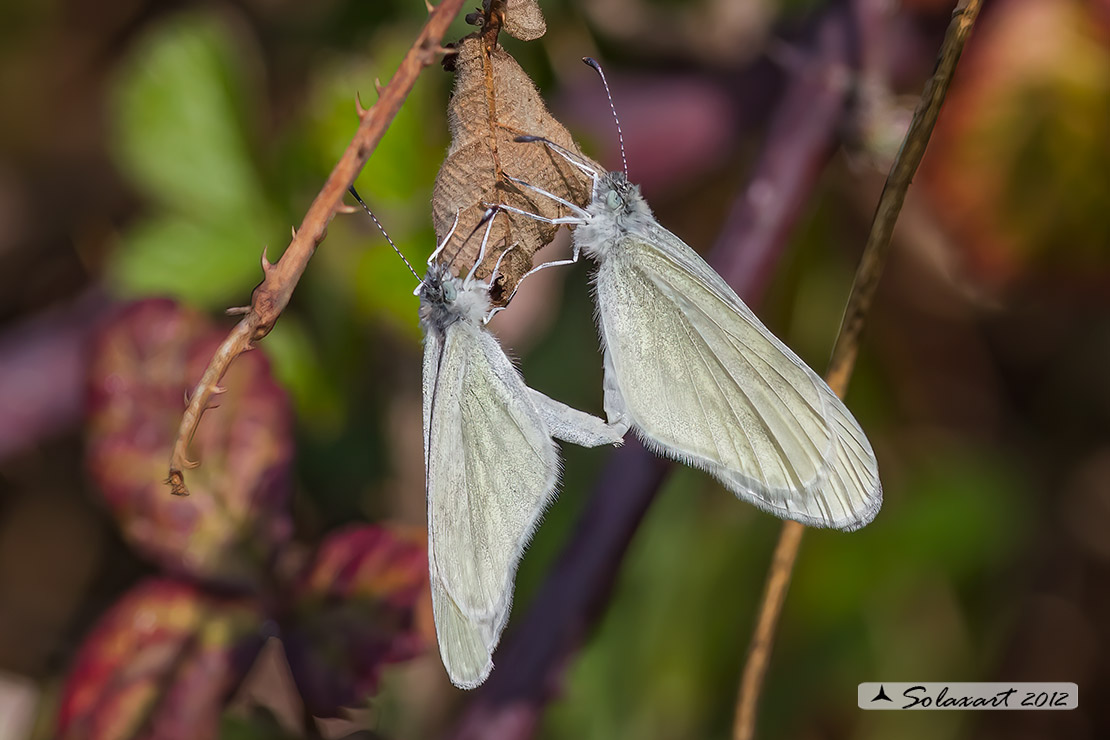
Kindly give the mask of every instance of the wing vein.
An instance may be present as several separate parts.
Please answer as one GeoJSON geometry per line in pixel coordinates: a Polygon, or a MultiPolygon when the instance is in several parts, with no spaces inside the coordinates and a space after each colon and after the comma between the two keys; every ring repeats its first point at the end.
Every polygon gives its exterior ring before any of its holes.
{"type": "MultiPolygon", "coordinates": [[[[724,389],[714,374],[703,350],[704,341],[699,332],[696,339],[691,332],[692,328],[688,322],[680,322],[679,324],[685,332],[692,345],[706,369],[707,374],[714,383],[734,420],[735,426],[739,429],[758,468],[761,482],[767,484],[768,479],[761,457],[757,452],[746,427],[741,421],[740,417],[724,389]]],[[[703,417],[717,447],[716,435],[713,431],[707,414],[702,403],[703,417]]],[[[701,405],[700,392],[695,385],[695,393],[701,405]]],[[[718,460],[724,460],[718,445],[718,460]]],[[[733,381],[743,396],[743,390],[733,381]]],[[[733,446],[734,453],[738,452],[734,441],[733,446]]],[[[714,356],[715,363],[719,366],[719,360],[714,356]]],[[[740,454],[735,457],[740,458],[740,454]]]]}

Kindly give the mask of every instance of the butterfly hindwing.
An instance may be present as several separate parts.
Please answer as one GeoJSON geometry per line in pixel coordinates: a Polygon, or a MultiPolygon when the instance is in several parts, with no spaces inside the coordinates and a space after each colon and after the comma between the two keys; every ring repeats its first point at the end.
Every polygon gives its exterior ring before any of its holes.
{"type": "Polygon", "coordinates": [[[711,267],[673,234],[655,224],[623,236],[599,262],[596,291],[608,372],[614,373],[619,403],[646,443],[664,454],[705,469],[741,497],[773,513],[811,525],[855,529],[869,522],[881,504],[881,490],[873,451],[855,419],[827,385],[761,323],[711,267]]]}

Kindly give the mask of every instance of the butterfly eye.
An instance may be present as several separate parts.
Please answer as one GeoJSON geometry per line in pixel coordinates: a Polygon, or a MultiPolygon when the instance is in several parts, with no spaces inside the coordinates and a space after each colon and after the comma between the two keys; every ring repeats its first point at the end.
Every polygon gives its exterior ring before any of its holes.
{"type": "Polygon", "coordinates": [[[457,292],[453,282],[448,281],[443,284],[443,293],[445,301],[450,302],[454,301],[457,296],[457,292]]]}
{"type": "Polygon", "coordinates": [[[622,200],[616,191],[610,190],[607,196],[606,203],[609,209],[616,210],[622,205],[622,200]]]}

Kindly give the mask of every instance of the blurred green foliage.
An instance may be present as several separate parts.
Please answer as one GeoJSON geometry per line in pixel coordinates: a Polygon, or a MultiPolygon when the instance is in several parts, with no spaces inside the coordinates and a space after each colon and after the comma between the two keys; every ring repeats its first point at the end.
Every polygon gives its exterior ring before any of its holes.
{"type": "Polygon", "coordinates": [[[1105,204],[1110,201],[1110,152],[1105,135],[1110,128],[1110,53],[1104,23],[1090,4],[1067,0],[1056,3],[1026,2],[997,20],[983,34],[981,59],[974,61],[967,83],[956,89],[946,108],[950,124],[939,131],[942,146],[927,169],[928,185],[943,207],[939,216],[964,237],[985,278],[1006,281],[1025,270],[1041,267],[1051,270],[1098,270],[1110,256],[1110,220],[1105,218],[1105,204]],[[1021,40],[1036,39],[1028,49],[1021,40]]]}
{"type": "MultiPolygon", "coordinates": [[[[1039,511],[1021,457],[949,428],[924,441],[904,435],[905,409],[879,361],[865,351],[849,400],[879,450],[888,499],[874,525],[853,535],[808,532],[776,646],[761,720],[764,737],[796,737],[813,730],[813,717],[854,737],[956,738],[967,730],[965,721],[949,713],[917,714],[913,724],[877,712],[860,718],[853,699],[856,683],[884,678],[971,680],[993,678],[1000,638],[1017,608],[1004,592],[1039,511]]],[[[259,255],[267,244],[273,261],[356,128],[354,94],[371,103],[375,77],[387,82],[421,18],[420,4],[372,4],[374,32],[342,51],[311,58],[296,111],[275,130],[258,116],[266,107],[261,53],[248,33],[216,13],[169,16],[146,32],[120,70],[111,103],[116,161],[146,204],[146,214],[123,234],[107,268],[113,288],[125,296],[170,295],[211,311],[245,303],[260,278],[259,255]]],[[[633,544],[607,615],[571,668],[566,695],[547,714],[542,733],[548,738],[727,738],[738,679],[778,522],[734,500],[698,472],[676,468],[633,544]]],[[[393,396],[419,393],[419,353],[414,280],[367,218],[337,216],[285,315],[262,345],[297,406],[300,477],[307,482],[299,525],[310,530],[391,511],[384,488],[399,466],[387,416],[393,396]]],[[[1105,69],[1081,65],[1072,81],[1036,89],[982,119],[981,156],[1004,160],[1008,227],[1030,244],[1106,249],[1106,220],[1092,226],[1089,216],[1110,198],[1105,155],[1105,69]],[[993,135],[1015,117],[1023,119],[1024,148],[993,135]],[[1078,141],[1104,157],[1068,157],[1078,141]],[[1040,179],[1046,171],[1062,185],[1046,195],[1040,179]]],[[[798,230],[761,315],[817,369],[824,367],[851,279],[858,228],[829,183],[798,230]]],[[[417,269],[434,246],[429,211],[432,182],[448,143],[443,111],[452,79],[434,67],[425,73],[355,185],[417,269]]],[[[600,411],[601,370],[584,265],[572,269],[553,329],[521,359],[529,384],[576,407],[600,411]]],[[[517,613],[525,608],[573,526],[606,453],[567,447],[562,491],[524,559],[517,587],[517,613]]],[[[226,737],[265,737],[246,720],[227,719],[226,737]]],[[[541,85],[552,77],[538,45],[510,45],[534,56],[541,85]]],[[[580,20],[556,2],[548,25],[580,20]]],[[[405,706],[388,680],[384,706],[405,706]]],[[[329,32],[347,40],[353,26],[337,22],[329,32]]],[[[783,2],[792,13],[815,2],[783,2]]],[[[665,224],[668,204],[656,205],[665,224]]]]}
{"type": "Polygon", "coordinates": [[[1106,132],[1110,129],[1110,65],[1110,53],[1093,39],[1071,39],[1079,42],[1053,76],[1010,91],[998,108],[981,118],[977,132],[984,146],[1001,148],[993,158],[1012,163],[1010,171],[1004,173],[1003,206],[1008,217],[1007,230],[1019,245],[1032,252],[1045,248],[1049,262],[1069,262],[1079,257],[1096,264],[1110,252],[1110,220],[1098,217],[1110,200],[1110,150],[1105,145],[1106,132]],[[992,137],[989,132],[1004,129],[1014,132],[1009,137],[992,137]],[[1054,186],[1045,188],[1046,180],[1054,186]]]}
{"type": "Polygon", "coordinates": [[[222,717],[219,731],[221,740],[298,740],[300,735],[286,730],[279,721],[270,711],[260,708],[245,717],[241,712],[227,711],[222,717]]]}
{"type": "MultiPolygon", "coordinates": [[[[286,127],[271,136],[257,112],[265,109],[259,49],[243,28],[217,13],[190,12],[169,17],[146,32],[120,68],[112,101],[117,163],[148,203],[147,213],[124,233],[108,267],[109,282],[122,297],[168,295],[213,311],[246,303],[261,277],[259,258],[266,244],[270,261],[277,261],[288,235],[356,130],[355,93],[370,105],[376,77],[387,81],[406,50],[411,26],[380,26],[360,50],[339,56],[322,56],[308,73],[304,102],[286,127]]],[[[368,218],[356,214],[335,218],[290,307],[261,347],[274,360],[275,372],[293,396],[307,453],[300,459],[321,492],[323,524],[345,521],[361,509],[358,492],[386,473],[378,421],[381,411],[367,390],[380,383],[373,371],[377,332],[386,331],[385,344],[403,343],[415,356],[419,337],[413,279],[368,218]]],[[[447,143],[441,105],[452,79],[442,73],[424,75],[356,183],[408,260],[420,267],[435,244],[428,215],[432,182],[447,143]]]]}
{"type": "Polygon", "coordinates": [[[190,15],[154,29],[137,46],[120,73],[113,102],[117,159],[121,168],[154,205],[155,211],[125,234],[121,248],[114,254],[111,274],[123,293],[131,295],[169,294],[208,308],[222,307],[231,296],[242,295],[258,278],[260,241],[276,233],[276,220],[249,146],[253,124],[248,115],[259,108],[257,84],[248,80],[242,44],[216,16],[190,15]]]}
{"type": "MultiPolygon", "coordinates": [[[[850,721],[855,714],[855,685],[871,676],[910,675],[931,679],[986,680],[994,661],[992,635],[1013,616],[990,599],[1014,552],[1025,543],[1030,514],[1020,475],[989,450],[950,449],[946,453],[915,462],[912,469],[886,481],[896,491],[873,526],[850,535],[824,531],[807,532],[771,670],[763,718],[767,737],[794,737],[815,714],[850,721]],[[947,615],[960,638],[943,651],[904,628],[915,611],[933,608],[920,602],[922,588],[937,589],[956,612],[947,615]]],[[[673,475],[642,528],[622,571],[615,598],[596,635],[573,667],[569,694],[548,715],[546,738],[680,737],[729,738],[737,681],[778,523],[741,505],[701,476],[683,469],[673,475]]],[[[948,721],[931,715],[915,718],[922,737],[956,737],[940,730],[948,721]]]]}
{"type": "MultiPolygon", "coordinates": [[[[213,13],[178,15],[151,30],[137,45],[119,73],[113,107],[117,162],[150,204],[149,216],[126,233],[108,271],[123,295],[170,295],[213,310],[243,302],[260,277],[259,259],[263,245],[269,244],[269,258],[276,261],[289,232],[282,222],[302,214],[314,183],[322,182],[356,130],[355,92],[372,103],[375,78],[388,78],[407,49],[407,36],[384,27],[366,46],[374,52],[327,60],[312,70],[302,116],[272,145],[256,144],[263,127],[255,112],[262,108],[257,52],[242,32],[213,13]],[[263,161],[278,162],[279,167],[259,165],[263,161]]],[[[449,79],[428,74],[412,93],[356,184],[369,203],[383,211],[382,218],[401,251],[415,263],[421,263],[435,244],[426,217],[432,182],[446,144],[445,124],[437,112],[449,79]]],[[[410,277],[367,219],[342,217],[330,230],[322,276],[365,320],[389,316],[416,337],[410,277]]]]}

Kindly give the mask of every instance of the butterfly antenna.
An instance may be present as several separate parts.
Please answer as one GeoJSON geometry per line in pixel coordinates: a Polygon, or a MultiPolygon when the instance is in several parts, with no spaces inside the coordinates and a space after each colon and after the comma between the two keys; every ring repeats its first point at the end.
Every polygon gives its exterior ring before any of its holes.
{"type": "Polygon", "coordinates": [[[621,126],[605,74],[601,66],[596,60],[591,57],[583,57],[582,61],[586,64],[594,69],[599,75],[603,84],[616,126],[621,155],[623,169],[626,176],[628,175],[628,169],[623,134],[621,126]]]}
{"type": "Polygon", "coordinates": [[[347,189],[363,208],[373,221],[387,240],[395,252],[402,260],[419,282],[421,278],[403,254],[398,248],[388,234],[382,225],[365,203],[352,185],[347,189]]]}

